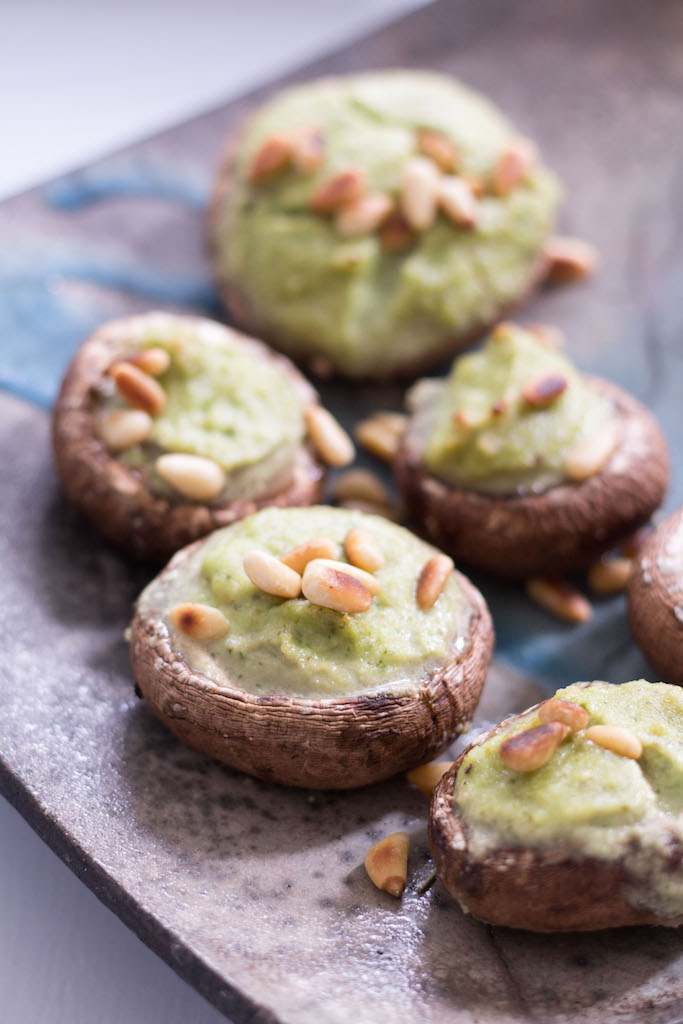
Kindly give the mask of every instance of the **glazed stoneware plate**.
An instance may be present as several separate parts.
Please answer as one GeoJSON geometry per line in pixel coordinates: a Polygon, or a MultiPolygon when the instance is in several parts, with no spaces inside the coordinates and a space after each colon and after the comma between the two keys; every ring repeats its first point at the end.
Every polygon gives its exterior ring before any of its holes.
{"type": "MultiPolygon", "coordinates": [[[[394,1022],[672,1022],[683,1006],[683,933],[658,929],[542,937],[484,926],[463,914],[438,883],[421,891],[429,872],[424,799],[401,779],[354,793],[309,793],[260,784],[182,747],[135,697],[123,635],[136,593],[152,574],[105,545],[64,502],[54,479],[46,418],[64,367],[78,343],[105,318],[157,306],[219,314],[203,251],[202,216],[221,139],[254,98],[250,96],[13,200],[0,207],[0,440],[3,477],[0,510],[3,671],[0,675],[0,783],[3,792],[74,871],[160,955],[235,1021],[328,1024],[394,1022]],[[412,834],[409,885],[401,902],[372,889],[362,866],[366,849],[381,836],[399,828],[412,834]]],[[[585,369],[611,377],[653,408],[671,442],[683,428],[683,259],[681,166],[683,8],[674,0],[645,5],[638,0],[530,2],[444,0],[301,72],[296,78],[373,66],[420,65],[452,72],[491,95],[530,136],[537,138],[568,186],[564,230],[590,238],[602,251],[602,270],[592,283],[540,295],[525,311],[525,318],[559,323],[568,334],[571,353],[585,369]]],[[[475,727],[518,711],[560,684],[597,677],[617,681],[650,674],[629,636],[622,598],[600,603],[592,622],[576,629],[555,622],[527,603],[521,591],[477,579],[492,606],[498,634],[497,657],[475,727]]],[[[399,390],[353,387],[353,413],[400,404],[399,390]]],[[[323,388],[324,400],[350,423],[349,389],[339,384],[323,388]]],[[[667,507],[683,503],[681,448],[672,444],[676,465],[667,507]]]]}

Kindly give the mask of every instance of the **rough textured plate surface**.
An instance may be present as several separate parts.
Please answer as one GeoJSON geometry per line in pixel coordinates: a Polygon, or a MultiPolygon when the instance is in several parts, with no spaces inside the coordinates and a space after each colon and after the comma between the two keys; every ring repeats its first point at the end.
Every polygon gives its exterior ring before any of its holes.
{"type": "MultiPolygon", "coordinates": [[[[202,210],[222,136],[248,104],[234,103],[0,207],[0,438],[3,477],[0,506],[2,672],[0,676],[0,787],[40,833],[102,899],[183,975],[236,1021],[329,1024],[393,1022],[669,1022],[680,1016],[683,999],[683,935],[658,928],[551,938],[489,928],[465,917],[437,883],[422,896],[417,891],[428,875],[424,800],[400,779],[353,794],[310,794],[268,786],[218,766],[179,745],[134,697],[123,634],[135,594],[151,575],[102,543],[60,497],[52,470],[45,413],[71,351],[96,323],[109,316],[159,305],[217,311],[202,248],[202,210]],[[409,888],[401,903],[372,889],[361,866],[368,844],[399,827],[413,835],[409,888]]],[[[557,321],[568,331],[571,351],[586,369],[611,377],[653,407],[671,440],[680,436],[683,377],[680,342],[683,331],[680,159],[683,10],[676,0],[560,3],[445,0],[308,69],[300,76],[380,65],[417,64],[450,70],[495,97],[524,130],[537,137],[568,184],[565,229],[587,236],[601,248],[604,269],[592,284],[541,295],[527,310],[528,319],[557,321]]],[[[629,637],[621,598],[601,604],[592,622],[576,630],[557,624],[526,603],[519,591],[478,579],[491,603],[499,636],[498,661],[480,706],[480,725],[518,711],[557,684],[597,677],[621,680],[649,672],[629,637]]],[[[353,386],[353,412],[400,402],[398,391],[353,386]]],[[[323,397],[350,420],[349,389],[334,384],[323,397]]],[[[678,462],[669,508],[683,502],[681,453],[678,462]]]]}

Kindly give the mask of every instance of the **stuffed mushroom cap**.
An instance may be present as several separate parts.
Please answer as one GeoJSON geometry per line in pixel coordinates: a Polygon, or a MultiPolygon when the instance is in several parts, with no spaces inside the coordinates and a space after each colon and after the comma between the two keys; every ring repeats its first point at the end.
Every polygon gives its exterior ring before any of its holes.
{"type": "Polygon", "coordinates": [[[418,381],[409,395],[410,419],[394,463],[395,474],[415,523],[434,541],[459,560],[509,578],[556,575],[584,566],[645,523],[662,501],[668,481],[668,454],[665,440],[653,417],[636,399],[607,381],[580,373],[570,360],[532,329],[503,322],[491,334],[480,351],[457,358],[447,379],[418,381]]]}
{"type": "Polygon", "coordinates": [[[643,547],[634,564],[628,590],[629,621],[636,640],[651,664],[664,679],[683,686],[683,509],[679,509],[659,525],[643,547]]]}
{"type": "MultiPolygon", "coordinates": [[[[418,582],[425,564],[439,555],[432,547],[386,519],[354,511],[317,506],[304,509],[265,509],[178,553],[138,599],[131,637],[131,657],[137,685],[154,712],[185,742],[226,763],[268,781],[315,788],[350,788],[383,779],[436,755],[471,720],[484,680],[494,639],[485,600],[465,577],[453,570],[445,574],[429,608],[418,605],[418,582]],[[317,570],[353,572],[346,553],[350,531],[361,530],[380,554],[363,609],[345,611],[324,605],[310,582],[317,570]],[[283,568],[281,557],[314,539],[317,550],[324,541],[332,558],[290,561],[304,574],[287,597],[255,575],[248,558],[265,560],[267,572],[283,568]],[[217,634],[196,632],[192,608],[200,621],[218,622],[217,634]]],[[[288,567],[285,584],[298,574],[288,567]]]]}
{"type": "Polygon", "coordinates": [[[316,393],[287,359],[270,351],[265,345],[218,323],[198,317],[153,312],[109,322],[98,329],[77,352],[68,369],[53,412],[53,442],[58,471],[66,493],[106,536],[138,557],[162,561],[194,539],[268,504],[305,505],[320,498],[325,466],[308,441],[307,424],[320,410],[316,393]]]}
{"type": "Polygon", "coordinates": [[[541,704],[502,723],[470,746],[441,780],[432,797],[430,839],[437,875],[463,908],[488,923],[543,932],[589,930],[639,924],[681,925],[683,914],[683,695],[678,687],[638,680],[618,685],[599,682],[574,684],[558,691],[555,697],[585,710],[584,724],[564,737],[546,762],[534,770],[522,771],[504,764],[504,744],[549,720],[541,704]]]}
{"type": "Polygon", "coordinates": [[[276,94],[230,138],[218,175],[209,223],[214,272],[227,305],[241,323],[296,359],[320,371],[326,368],[351,377],[380,378],[417,372],[465,345],[527,294],[545,270],[544,249],[560,194],[556,179],[538,160],[535,150],[487,99],[448,76],[422,71],[392,69],[308,82],[276,94]]]}

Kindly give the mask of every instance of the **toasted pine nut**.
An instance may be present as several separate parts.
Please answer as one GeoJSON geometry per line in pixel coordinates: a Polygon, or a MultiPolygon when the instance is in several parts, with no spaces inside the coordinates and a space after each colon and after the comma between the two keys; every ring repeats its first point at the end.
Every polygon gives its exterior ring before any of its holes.
{"type": "Polygon", "coordinates": [[[322,161],[324,153],[324,139],[321,130],[312,124],[301,129],[292,139],[293,149],[293,160],[296,168],[304,173],[311,173],[318,168],[322,161]]]}
{"type": "Polygon", "coordinates": [[[541,723],[545,724],[555,721],[567,725],[572,732],[577,732],[587,726],[589,719],[589,715],[585,708],[571,701],[555,698],[542,702],[537,713],[541,723]]]}
{"type": "Polygon", "coordinates": [[[334,490],[334,499],[339,502],[349,499],[358,498],[379,503],[389,503],[388,491],[377,475],[369,470],[359,468],[349,470],[341,474],[337,479],[334,490]]]}
{"type": "Polygon", "coordinates": [[[131,406],[141,409],[151,416],[156,416],[162,411],[165,405],[165,393],[160,384],[152,377],[131,363],[124,361],[117,361],[109,367],[108,373],[112,377],[119,392],[131,406]]]}
{"type": "Polygon", "coordinates": [[[401,212],[397,210],[390,214],[380,228],[379,235],[381,245],[387,252],[397,252],[405,249],[412,245],[415,240],[415,234],[401,212]]]}
{"type": "Polygon", "coordinates": [[[307,408],[305,414],[305,420],[309,435],[318,453],[327,464],[333,466],[343,466],[352,462],[355,456],[355,448],[349,436],[329,411],[320,406],[314,405],[307,408]]]}
{"type": "Polygon", "coordinates": [[[368,852],[365,859],[365,868],[373,884],[379,889],[397,898],[401,896],[407,881],[407,870],[410,841],[409,835],[405,832],[396,832],[386,837],[373,846],[368,852]]]}
{"type": "Polygon", "coordinates": [[[374,537],[367,530],[360,528],[353,528],[347,534],[344,541],[345,552],[350,562],[355,566],[371,574],[382,568],[385,563],[385,558],[374,537]]]}
{"type": "Polygon", "coordinates": [[[344,508],[351,511],[359,511],[369,515],[377,515],[387,519],[393,522],[401,522],[405,515],[403,509],[399,507],[395,507],[387,503],[380,503],[363,499],[357,498],[355,499],[346,499],[340,503],[340,507],[344,508]]]}
{"type": "Polygon", "coordinates": [[[470,186],[464,179],[453,176],[445,176],[440,181],[438,191],[438,204],[443,211],[455,224],[465,227],[471,228],[476,225],[478,213],[476,200],[470,186]]]}
{"type": "Polygon", "coordinates": [[[417,133],[417,147],[419,152],[431,160],[445,173],[452,173],[457,166],[459,157],[457,148],[450,138],[440,132],[428,129],[420,129],[417,133]]]}
{"type": "Polygon", "coordinates": [[[322,559],[317,559],[308,563],[304,571],[302,583],[303,594],[311,603],[340,612],[350,614],[365,611],[370,607],[372,600],[371,592],[352,571],[358,572],[355,567],[322,559]]]}
{"type": "Polygon", "coordinates": [[[95,425],[96,434],[110,451],[121,451],[146,440],[152,430],[152,419],[145,411],[134,409],[123,409],[121,410],[111,410],[103,413],[96,418],[95,425]]]}
{"type": "Polygon", "coordinates": [[[507,738],[501,745],[499,751],[501,759],[506,767],[516,771],[528,772],[536,770],[548,762],[555,751],[571,730],[569,726],[559,721],[552,721],[523,731],[507,738]]]}
{"type": "Polygon", "coordinates": [[[274,596],[290,599],[298,597],[301,593],[302,581],[300,574],[269,553],[262,551],[255,550],[247,553],[243,559],[243,567],[246,574],[252,583],[261,590],[274,596]]]}
{"type": "Polygon", "coordinates": [[[538,323],[540,324],[533,324],[525,325],[525,329],[536,337],[549,348],[556,350],[563,348],[565,339],[562,331],[554,325],[538,323]]]}
{"type": "Polygon", "coordinates": [[[631,575],[632,567],[632,559],[627,557],[612,557],[610,558],[602,558],[596,562],[589,568],[587,577],[589,586],[597,595],[610,595],[622,592],[626,589],[631,575]]]}
{"type": "Polygon", "coordinates": [[[606,749],[610,750],[619,755],[636,760],[640,758],[643,752],[642,744],[636,735],[628,729],[613,725],[594,725],[587,729],[584,734],[587,739],[606,749]]]}
{"type": "Polygon", "coordinates": [[[319,558],[338,560],[341,552],[339,545],[328,537],[315,537],[280,556],[280,561],[301,575],[307,564],[314,559],[319,558]]]}
{"type": "Polygon", "coordinates": [[[593,245],[579,238],[557,236],[548,240],[544,248],[544,254],[548,263],[548,269],[546,273],[546,281],[551,284],[567,283],[582,279],[594,273],[597,267],[599,258],[597,251],[593,245]]]}
{"type": "Polygon", "coordinates": [[[159,376],[167,370],[170,364],[171,360],[169,353],[165,349],[158,347],[151,347],[143,350],[128,358],[128,361],[132,363],[144,372],[153,377],[159,376]]]}
{"type": "Polygon", "coordinates": [[[422,765],[411,770],[406,773],[406,778],[409,783],[417,787],[425,796],[430,797],[436,785],[453,764],[451,761],[441,761],[422,765]]]}
{"type": "Polygon", "coordinates": [[[227,634],[229,630],[229,623],[225,615],[215,607],[199,603],[184,603],[176,606],[171,610],[169,616],[175,628],[198,641],[211,641],[219,638],[227,634]]]}
{"type": "Polygon", "coordinates": [[[357,441],[367,450],[384,461],[391,462],[396,454],[398,449],[401,436],[405,428],[406,420],[401,414],[377,414],[357,423],[354,429],[354,435],[357,441]]]}
{"type": "Polygon", "coordinates": [[[599,433],[579,444],[570,452],[565,461],[565,473],[570,480],[580,482],[599,472],[609,460],[617,444],[617,432],[614,424],[608,424],[598,432],[599,433]]]}
{"type": "Polygon", "coordinates": [[[284,136],[278,135],[267,138],[253,156],[247,174],[248,180],[254,182],[262,181],[282,171],[291,161],[294,147],[291,139],[284,136]]]}
{"type": "Polygon", "coordinates": [[[454,568],[453,560],[445,554],[440,553],[431,557],[423,566],[418,579],[416,595],[419,607],[424,611],[431,609],[443,591],[448,579],[454,568]]]}
{"type": "Polygon", "coordinates": [[[402,172],[399,201],[401,210],[409,226],[417,231],[425,230],[434,222],[437,210],[437,199],[440,181],[440,173],[435,164],[424,156],[414,156],[407,161],[402,172]]]}
{"type": "Polygon", "coordinates": [[[582,623],[589,620],[592,616],[593,609],[589,601],[575,589],[563,581],[539,577],[528,579],[526,586],[527,595],[542,608],[559,618],[570,623],[582,623]]]}
{"type": "Polygon", "coordinates": [[[382,193],[374,193],[360,196],[340,208],[335,221],[337,231],[344,236],[352,236],[370,233],[379,227],[392,211],[394,203],[390,196],[382,193]]]}
{"type": "Polygon", "coordinates": [[[160,456],[156,461],[155,466],[157,473],[179,493],[194,501],[210,501],[218,496],[225,486],[226,479],[224,470],[214,461],[205,457],[181,453],[170,453],[160,456]]]}
{"type": "Polygon", "coordinates": [[[310,208],[316,213],[332,213],[359,197],[364,191],[365,180],[363,172],[357,169],[350,169],[339,172],[323,182],[313,195],[310,201],[310,208]]]}
{"type": "Polygon", "coordinates": [[[329,559],[321,558],[316,560],[320,565],[316,566],[316,570],[326,568],[337,571],[341,571],[351,576],[360,581],[373,596],[377,595],[381,592],[382,586],[381,582],[371,573],[353,564],[349,564],[335,559],[329,559]]]}
{"type": "Polygon", "coordinates": [[[557,400],[564,392],[568,385],[567,377],[559,373],[547,373],[534,376],[525,385],[522,392],[523,400],[530,406],[537,409],[546,408],[557,400]]]}
{"type": "Polygon", "coordinates": [[[537,162],[538,155],[536,146],[530,139],[519,137],[512,140],[500,155],[492,173],[492,188],[497,195],[505,196],[524,179],[537,162]]]}

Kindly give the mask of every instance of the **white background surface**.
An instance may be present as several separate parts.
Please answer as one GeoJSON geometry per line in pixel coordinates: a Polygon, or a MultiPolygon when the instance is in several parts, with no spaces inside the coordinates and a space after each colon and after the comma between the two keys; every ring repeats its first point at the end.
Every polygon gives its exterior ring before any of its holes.
{"type": "MultiPolygon", "coordinates": [[[[418,5],[419,0],[107,0],[0,0],[0,197],[11,194],[209,107],[317,56],[418,5]]],[[[111,914],[33,833],[14,810],[0,798],[0,1023],[13,1024],[219,1024],[226,1019],[188,987],[111,914]]]]}

